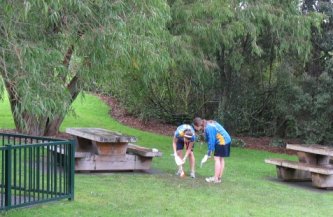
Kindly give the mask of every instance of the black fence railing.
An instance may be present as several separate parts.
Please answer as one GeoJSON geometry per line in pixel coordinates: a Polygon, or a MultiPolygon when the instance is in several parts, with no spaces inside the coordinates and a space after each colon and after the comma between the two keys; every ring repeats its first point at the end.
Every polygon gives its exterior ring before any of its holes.
{"type": "Polygon", "coordinates": [[[0,175],[0,210],[6,210],[12,208],[31,205],[51,201],[62,199],[74,200],[74,161],[75,145],[74,141],[62,140],[43,137],[34,137],[25,135],[0,133],[0,162],[1,166],[0,175]]]}

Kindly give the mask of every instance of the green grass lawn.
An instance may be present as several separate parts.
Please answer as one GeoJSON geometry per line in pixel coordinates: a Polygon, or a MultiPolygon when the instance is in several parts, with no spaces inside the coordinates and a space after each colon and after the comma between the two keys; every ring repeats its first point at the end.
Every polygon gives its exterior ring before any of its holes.
{"type": "MultiPolygon", "coordinates": [[[[171,137],[162,136],[130,128],[123,125],[110,118],[108,114],[109,107],[96,97],[91,95],[86,95],[85,99],[78,98],[74,104],[76,116],[67,116],[61,127],[62,132],[69,127],[100,127],[136,136],[140,145],[156,148],[163,152],[163,157],[153,159],[153,168],[154,174],[140,173],[121,173],[75,174],[75,201],[64,200],[26,208],[16,209],[1,213],[5,216],[29,217],[46,216],[142,216],[228,216],[242,217],[249,216],[261,216],[265,217],[272,216],[333,216],[333,191],[320,190],[310,187],[302,187],[298,184],[287,184],[276,180],[275,166],[264,164],[264,159],[270,157],[278,157],[294,159],[293,157],[266,152],[236,148],[232,148],[231,157],[226,160],[226,168],[222,183],[217,185],[205,183],[204,178],[213,174],[213,160],[208,161],[203,168],[197,167],[197,179],[186,177],[182,179],[174,175],[176,167],[172,157],[171,137]]],[[[7,100],[0,102],[0,128],[13,128],[14,126],[7,100]]],[[[195,153],[198,163],[205,153],[206,147],[196,144],[195,153]]],[[[188,171],[188,161],[186,165],[188,171]]]]}

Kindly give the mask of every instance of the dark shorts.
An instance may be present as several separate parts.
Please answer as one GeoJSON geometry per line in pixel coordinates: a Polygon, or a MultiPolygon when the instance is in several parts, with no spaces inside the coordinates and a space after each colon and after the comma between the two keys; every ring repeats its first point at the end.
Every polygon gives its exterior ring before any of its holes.
{"type": "MultiPolygon", "coordinates": [[[[183,150],[184,148],[184,140],[182,139],[178,139],[176,145],[176,150],[178,151],[179,150],[183,150]]],[[[193,145],[191,150],[193,153],[194,143],[193,145]]],[[[186,148],[187,150],[187,147],[186,148]]]]}
{"type": "Polygon", "coordinates": [[[223,145],[215,145],[215,147],[214,156],[219,157],[229,157],[230,155],[230,142],[229,144],[223,145]]]}

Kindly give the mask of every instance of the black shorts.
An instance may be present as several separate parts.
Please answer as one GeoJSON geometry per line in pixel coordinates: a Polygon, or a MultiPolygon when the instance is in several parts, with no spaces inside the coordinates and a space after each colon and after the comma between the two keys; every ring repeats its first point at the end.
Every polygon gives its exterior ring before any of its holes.
{"type": "MultiPolygon", "coordinates": [[[[180,138],[180,139],[177,140],[176,147],[177,152],[179,150],[183,150],[184,148],[184,140],[180,138]]],[[[194,143],[193,145],[191,150],[193,153],[194,143]]],[[[187,151],[187,146],[186,149],[187,151]]]]}
{"type": "Polygon", "coordinates": [[[214,156],[219,157],[229,157],[230,155],[230,142],[229,144],[223,145],[215,145],[215,147],[214,156]]]}

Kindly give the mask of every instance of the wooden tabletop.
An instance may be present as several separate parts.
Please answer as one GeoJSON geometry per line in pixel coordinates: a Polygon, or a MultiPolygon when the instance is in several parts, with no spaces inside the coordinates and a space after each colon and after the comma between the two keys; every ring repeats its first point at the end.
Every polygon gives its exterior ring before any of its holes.
{"type": "Polygon", "coordinates": [[[333,156],[333,147],[324,146],[315,144],[308,145],[302,144],[287,144],[287,149],[295,150],[296,151],[300,151],[308,153],[319,154],[317,155],[333,156]]]}
{"type": "Polygon", "coordinates": [[[123,142],[125,143],[132,142],[136,142],[136,138],[132,136],[123,135],[123,134],[99,128],[66,128],[66,133],[87,139],[98,142],[111,143],[123,142]]]}

